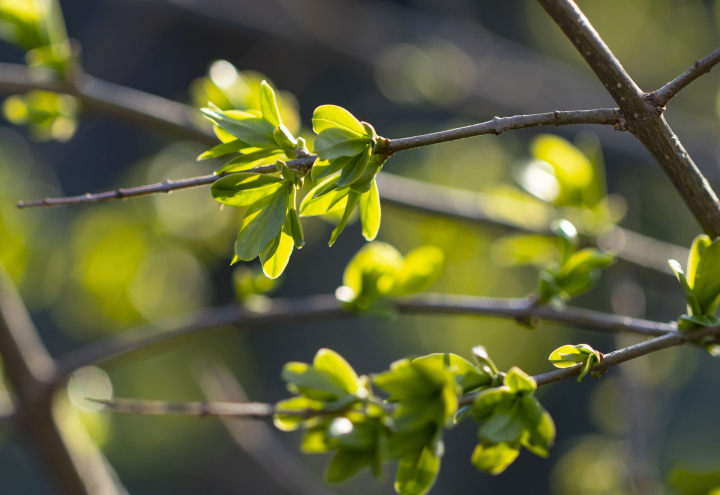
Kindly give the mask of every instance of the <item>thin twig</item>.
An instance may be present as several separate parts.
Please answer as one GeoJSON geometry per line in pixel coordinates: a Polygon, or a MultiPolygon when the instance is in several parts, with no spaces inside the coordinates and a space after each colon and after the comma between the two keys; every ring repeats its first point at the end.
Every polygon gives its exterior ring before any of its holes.
{"type": "Polygon", "coordinates": [[[515,319],[521,322],[539,323],[540,319],[573,325],[579,328],[609,333],[626,332],[654,336],[678,333],[675,323],[661,323],[579,308],[568,307],[562,310],[557,310],[549,306],[537,305],[533,298],[520,298],[512,299],[436,294],[427,294],[404,300],[395,301],[395,305],[402,313],[425,314],[442,314],[496,316],[515,319]]]}
{"type": "MultiPolygon", "coordinates": [[[[101,400],[88,397],[86,400],[104,405],[106,409],[115,412],[142,415],[156,415],[160,416],[169,415],[206,416],[225,416],[251,418],[266,418],[271,417],[278,412],[274,405],[261,403],[201,402],[191,402],[187,403],[151,400],[127,399],[119,398],[111,400],[101,400]]],[[[308,417],[318,414],[314,409],[305,411],[296,411],[288,412],[288,415],[304,417],[308,417]]]]}
{"type": "MultiPolygon", "coordinates": [[[[386,144],[380,152],[390,154],[398,151],[487,134],[497,134],[505,130],[544,125],[567,125],[588,123],[614,125],[621,121],[621,116],[614,109],[599,109],[593,110],[549,113],[508,117],[457,129],[397,140],[386,140],[386,144]]],[[[18,202],[18,208],[66,206],[71,205],[79,205],[112,200],[119,200],[152,194],[167,193],[177,190],[212,184],[220,176],[210,175],[174,181],[167,180],[157,184],[122,189],[94,194],[89,193],[78,196],[58,198],[49,198],[18,202]]],[[[286,162],[289,167],[310,169],[317,158],[314,154],[286,162]]],[[[272,173],[277,171],[275,165],[266,165],[245,172],[272,173]]]]}
{"type": "Polygon", "coordinates": [[[538,114],[507,117],[496,117],[490,121],[459,128],[406,138],[390,140],[379,151],[390,154],[406,150],[488,134],[498,135],[506,131],[532,127],[551,125],[559,126],[564,125],[592,124],[609,125],[615,126],[617,130],[624,130],[623,117],[619,109],[602,109],[567,111],[557,111],[538,114]]]}
{"type": "Polygon", "coordinates": [[[661,88],[649,94],[648,97],[655,106],[662,110],[673,97],[677,95],[680,91],[702,75],[710,72],[713,67],[720,62],[720,47],[705,57],[697,61],[689,68],[675,79],[669,82],[661,88]]]}
{"type": "Polygon", "coordinates": [[[627,129],[646,147],[656,161],[664,170],[688,207],[705,232],[713,238],[720,235],[720,202],[712,189],[662,115],[625,71],[619,62],[592,26],[587,18],[572,0],[538,0],[582,56],[623,112],[627,129]]]}
{"type": "MultiPolygon", "coordinates": [[[[255,313],[233,305],[206,310],[162,325],[163,330],[150,326],[144,326],[88,345],[58,360],[58,371],[55,385],[60,385],[67,376],[80,367],[102,363],[106,361],[158,343],[166,342],[218,327],[234,325],[246,330],[276,326],[354,317],[355,313],[343,310],[333,295],[320,295],[303,298],[272,300],[272,306],[264,313],[255,313]]],[[[434,295],[430,294],[412,299],[399,300],[394,303],[402,314],[445,314],[507,317],[524,322],[538,323],[537,318],[576,325],[584,329],[605,332],[628,332],[646,335],[660,335],[677,332],[674,324],[654,322],[575,308],[559,311],[535,305],[530,298],[504,299],[449,295],[434,295]]]]}
{"type": "MultiPolygon", "coordinates": [[[[125,188],[94,194],[87,193],[83,195],[58,198],[47,198],[23,202],[18,202],[17,207],[21,209],[35,207],[52,207],[72,205],[81,205],[116,200],[124,200],[130,198],[158,194],[168,194],[174,191],[210,185],[226,174],[216,175],[209,175],[177,180],[166,180],[159,183],[129,188],[125,188]]],[[[311,167],[317,157],[312,155],[286,162],[292,168],[311,167]]],[[[245,173],[273,173],[278,171],[275,164],[248,169],[245,173]]]]}

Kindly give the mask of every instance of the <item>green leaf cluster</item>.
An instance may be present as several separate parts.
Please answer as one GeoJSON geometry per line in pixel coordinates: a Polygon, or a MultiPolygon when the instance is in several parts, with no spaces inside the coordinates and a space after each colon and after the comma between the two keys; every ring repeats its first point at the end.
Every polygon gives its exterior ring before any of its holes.
{"type": "Polygon", "coordinates": [[[237,157],[232,159],[215,173],[231,173],[217,180],[211,187],[211,194],[219,203],[247,208],[235,245],[235,256],[233,263],[239,260],[249,261],[259,256],[265,274],[272,279],[277,278],[285,269],[294,247],[301,248],[304,244],[304,234],[296,207],[296,194],[303,184],[303,174],[289,168],[278,156],[295,157],[297,151],[304,148],[303,139],[295,139],[282,122],[274,91],[266,81],[261,81],[259,98],[261,110],[244,112],[234,110],[224,111],[215,106],[202,109],[204,116],[214,124],[216,133],[223,143],[202,154],[199,159],[238,153],[237,157]],[[267,160],[275,161],[279,175],[243,172],[267,160]]]}
{"type": "Polygon", "coordinates": [[[439,248],[432,246],[423,246],[412,251],[404,257],[397,249],[386,243],[375,241],[364,246],[352,259],[346,267],[343,277],[343,286],[336,291],[338,298],[346,303],[346,309],[369,312],[380,316],[392,314],[393,309],[386,297],[407,295],[425,290],[438,278],[444,263],[444,254],[439,248]]]}
{"type": "Polygon", "coordinates": [[[542,457],[547,457],[555,437],[555,426],[551,417],[533,395],[537,387],[535,380],[514,366],[505,377],[503,386],[482,391],[476,396],[472,408],[472,416],[482,424],[478,430],[479,443],[472,456],[472,463],[480,470],[495,474],[503,472],[518,456],[523,446],[533,453],[542,457]]]}
{"type": "Polygon", "coordinates": [[[714,325],[720,322],[714,315],[720,302],[720,239],[711,240],[708,236],[703,234],[696,237],[693,242],[690,251],[687,264],[687,276],[680,265],[676,260],[669,260],[669,264],[683,288],[686,295],[688,316],[682,318],[684,329],[714,325]]]}
{"type": "Polygon", "coordinates": [[[231,159],[216,170],[214,174],[223,174],[244,171],[266,164],[271,164],[281,159],[286,160],[297,158],[299,150],[305,150],[305,143],[302,138],[296,139],[289,129],[283,123],[275,92],[269,83],[263,79],[258,88],[259,109],[233,110],[223,110],[212,102],[208,102],[209,107],[202,108],[201,112],[206,119],[213,123],[215,132],[222,143],[201,154],[197,160],[201,160],[232,155],[231,159]]]}
{"type": "Polygon", "coordinates": [[[263,80],[274,89],[282,122],[295,136],[300,130],[300,120],[297,100],[290,92],[278,90],[269,78],[263,74],[250,70],[240,71],[232,64],[225,60],[216,60],[210,64],[207,75],[196,79],[191,83],[190,91],[194,105],[199,109],[207,106],[211,103],[222,110],[262,111],[261,100],[262,84],[263,80]]]}
{"type": "Polygon", "coordinates": [[[279,283],[278,279],[272,279],[266,276],[262,271],[245,266],[240,266],[233,272],[233,279],[236,298],[241,304],[255,296],[261,296],[270,293],[278,287],[279,283]]]}
{"type": "Polygon", "coordinates": [[[395,488],[401,495],[421,495],[430,490],[437,477],[444,448],[442,440],[443,430],[457,420],[459,399],[465,394],[479,391],[496,384],[499,378],[497,370],[488,357],[477,359],[477,365],[453,354],[433,354],[415,359],[403,359],[392,364],[389,371],[373,376],[372,383],[390,394],[385,402],[374,395],[368,376],[359,377],[346,361],[333,351],[321,349],[312,364],[288,363],[283,370],[283,378],[295,397],[277,404],[275,423],[282,430],[305,429],[302,444],[303,451],[314,453],[336,451],[327,471],[327,481],[338,482],[347,479],[368,466],[375,477],[381,474],[383,464],[399,460],[395,488]]]}
{"type": "MultiPolygon", "coordinates": [[[[73,54],[67,35],[61,10],[56,0],[39,1],[33,0],[9,0],[0,3],[0,38],[26,50],[26,62],[33,70],[34,77],[54,79],[67,79],[73,68],[73,54]]],[[[4,100],[2,109],[5,118],[13,124],[28,126],[32,136],[39,141],[55,140],[66,141],[72,137],[77,127],[77,100],[71,96],[38,90],[33,90],[24,95],[13,95],[4,100]]]]}
{"type": "MultiPolygon", "coordinates": [[[[573,366],[582,362],[581,372],[577,379],[580,383],[584,377],[589,373],[591,368],[599,363],[603,360],[603,356],[600,352],[595,350],[590,346],[586,344],[580,344],[576,345],[565,345],[552,352],[549,357],[549,361],[556,367],[561,368],[565,368],[573,366]]],[[[599,377],[599,375],[593,374],[594,377],[599,377]]]]}
{"type": "MultiPolygon", "coordinates": [[[[675,260],[669,260],[669,264],[683,288],[686,296],[688,314],[680,317],[677,326],[683,331],[705,326],[714,326],[720,324],[720,319],[714,316],[720,301],[720,239],[711,240],[708,236],[703,234],[696,237],[692,244],[688,258],[687,267],[687,276],[683,271],[681,265],[675,260]]],[[[703,343],[708,351],[715,356],[720,355],[720,346],[710,340],[703,343]]]]}
{"type": "Polygon", "coordinates": [[[61,10],[57,0],[38,1],[34,0],[5,0],[0,5],[0,38],[6,41],[19,46],[27,51],[26,60],[29,66],[55,72],[64,78],[69,68],[72,57],[72,52],[68,38],[61,10]]]}
{"type": "Polygon", "coordinates": [[[273,421],[280,430],[288,431],[304,428],[302,447],[305,452],[312,453],[336,452],[328,467],[327,480],[331,482],[344,481],[366,467],[370,467],[375,476],[380,476],[382,465],[387,456],[389,429],[386,413],[378,400],[373,398],[369,379],[365,376],[359,377],[352,367],[338,354],[328,349],[321,349],[316,355],[312,364],[292,362],[285,365],[282,375],[294,397],[276,404],[279,412],[273,421]],[[282,412],[304,412],[321,411],[318,415],[306,418],[302,416],[286,414],[282,412]]]}
{"type": "Polygon", "coordinates": [[[625,205],[621,198],[607,195],[604,164],[602,154],[598,143],[591,139],[580,140],[577,146],[558,136],[543,134],[538,136],[531,142],[530,149],[531,159],[527,161],[517,170],[516,177],[519,184],[529,193],[557,209],[562,217],[569,218],[578,225],[582,232],[589,235],[595,235],[605,232],[621,219],[625,210],[625,205]]]}
{"type": "Polygon", "coordinates": [[[312,121],[314,130],[317,134],[313,149],[320,159],[312,168],[311,177],[313,181],[319,181],[303,200],[300,209],[301,216],[323,215],[335,211],[342,211],[341,219],[332,233],[329,243],[331,247],[345,227],[355,207],[359,206],[363,236],[370,241],[375,239],[379,230],[381,217],[380,200],[375,179],[386,159],[383,155],[373,154],[373,150],[379,139],[374,129],[370,124],[358,121],[350,112],[338,106],[324,105],[315,110],[312,121]]]}
{"type": "Polygon", "coordinates": [[[600,275],[600,269],[611,265],[615,260],[613,255],[596,248],[590,248],[578,249],[577,231],[573,225],[566,220],[554,221],[551,227],[558,240],[561,256],[560,263],[541,271],[539,278],[539,302],[544,303],[563,304],[570,299],[586,292],[595,285],[600,275]]]}
{"type": "Polygon", "coordinates": [[[22,95],[13,95],[4,100],[2,107],[3,114],[7,120],[16,125],[27,125],[33,137],[39,141],[56,140],[61,142],[69,140],[75,133],[77,126],[77,119],[78,103],[75,97],[39,90],[35,90],[22,95]]]}
{"type": "Polygon", "coordinates": [[[289,169],[282,161],[278,161],[279,176],[255,173],[236,173],[222,178],[215,182],[211,188],[212,195],[219,202],[227,205],[248,207],[242,222],[235,246],[235,256],[233,263],[239,260],[249,261],[257,257],[260,258],[265,275],[272,279],[279,277],[286,267],[294,247],[301,248],[304,244],[304,235],[295,205],[296,192],[303,180],[296,172],[289,169]]]}

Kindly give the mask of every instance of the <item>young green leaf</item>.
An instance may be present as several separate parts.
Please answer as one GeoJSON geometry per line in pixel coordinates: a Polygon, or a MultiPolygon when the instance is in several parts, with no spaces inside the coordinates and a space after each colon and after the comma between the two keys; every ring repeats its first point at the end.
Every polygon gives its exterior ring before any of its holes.
{"type": "Polygon", "coordinates": [[[297,141],[287,128],[283,124],[277,126],[273,132],[273,137],[278,146],[284,150],[288,153],[293,154],[295,153],[295,149],[297,145],[297,141]]]}
{"type": "Polygon", "coordinates": [[[698,316],[702,315],[701,307],[695,295],[695,294],[686,277],[679,262],[675,260],[668,260],[669,265],[675,274],[678,280],[681,284],[684,290],[690,315],[698,316]]]}
{"type": "Polygon", "coordinates": [[[285,269],[288,263],[293,250],[293,241],[291,221],[290,215],[287,215],[281,231],[277,235],[274,240],[269,243],[259,256],[262,264],[263,271],[268,278],[275,279],[281,275],[285,269]]]}
{"type": "Polygon", "coordinates": [[[253,146],[260,148],[276,148],[277,146],[273,134],[275,127],[266,120],[249,113],[234,111],[225,111],[215,110],[208,108],[204,108],[200,110],[206,118],[228,133],[245,142],[253,146]]]}
{"type": "Polygon", "coordinates": [[[214,172],[215,175],[238,172],[249,170],[259,165],[271,163],[281,156],[284,156],[284,151],[277,149],[262,149],[248,153],[242,154],[235,158],[224,164],[214,172]]]}
{"type": "Polygon", "coordinates": [[[321,215],[345,208],[347,204],[348,194],[350,193],[350,189],[346,187],[333,190],[321,196],[313,198],[311,194],[306,195],[301,204],[300,209],[300,214],[305,217],[321,215]]]}
{"type": "Polygon", "coordinates": [[[244,151],[250,149],[254,151],[258,149],[238,139],[226,143],[222,143],[214,147],[198,156],[197,160],[200,161],[212,158],[223,156],[234,153],[244,151]]]}
{"type": "Polygon", "coordinates": [[[351,184],[360,178],[364,174],[369,162],[371,148],[368,145],[360,154],[352,158],[345,166],[342,170],[342,172],[337,182],[338,186],[346,186],[351,184]]]}
{"type": "Polygon", "coordinates": [[[536,390],[537,385],[534,379],[519,368],[517,367],[512,367],[508,372],[503,383],[509,388],[510,391],[515,393],[530,394],[536,390]]]}
{"type": "Polygon", "coordinates": [[[303,247],[305,243],[304,238],[304,234],[301,222],[297,211],[292,204],[288,214],[288,216],[290,219],[291,231],[293,239],[295,246],[299,249],[303,247]]]}
{"type": "Polygon", "coordinates": [[[581,372],[578,378],[578,382],[581,382],[584,377],[589,372],[591,367],[599,363],[602,359],[602,355],[587,344],[579,344],[577,345],[565,345],[553,351],[549,357],[550,362],[555,366],[559,368],[566,368],[581,363],[583,364],[581,372]]]}
{"type": "Polygon", "coordinates": [[[360,136],[367,135],[367,131],[359,121],[348,111],[342,107],[331,105],[324,105],[316,108],[312,118],[313,130],[318,134],[325,130],[335,128],[340,128],[360,136]]]}
{"type": "Polygon", "coordinates": [[[270,241],[274,239],[283,226],[285,219],[289,201],[289,197],[292,190],[292,184],[286,182],[283,186],[271,195],[250,207],[245,214],[235,246],[235,253],[241,260],[250,261],[259,255],[270,241]]]}
{"type": "Polygon", "coordinates": [[[364,193],[360,196],[359,203],[360,215],[363,237],[368,241],[373,241],[378,234],[381,220],[381,207],[379,193],[375,181],[373,181],[371,188],[368,192],[364,193]]]}
{"type": "Polygon", "coordinates": [[[412,251],[406,256],[402,269],[398,275],[392,291],[392,295],[404,295],[423,291],[430,287],[435,281],[442,270],[444,263],[444,254],[442,250],[433,246],[423,246],[412,251]]]}
{"type": "Polygon", "coordinates": [[[395,490],[401,495],[424,495],[431,489],[435,482],[440,468],[440,458],[435,455],[431,449],[425,447],[418,451],[404,456],[400,458],[395,484],[395,490]]]}
{"type": "Polygon", "coordinates": [[[314,144],[314,152],[323,160],[331,160],[343,156],[355,156],[363,152],[366,148],[370,146],[371,142],[370,137],[360,137],[356,134],[340,128],[330,128],[324,130],[317,135],[314,144]]]}
{"type": "Polygon", "coordinates": [[[345,207],[345,210],[340,220],[335,228],[332,232],[330,241],[329,242],[329,246],[332,246],[335,242],[344,229],[346,225],[352,211],[358,202],[359,198],[359,194],[353,191],[350,191],[347,196],[347,203],[345,207]]]}
{"type": "Polygon", "coordinates": [[[343,449],[338,451],[329,464],[326,476],[327,481],[331,483],[338,483],[347,480],[356,474],[365,467],[373,464],[375,457],[373,451],[362,450],[358,451],[343,449]]]}
{"type": "Polygon", "coordinates": [[[280,126],[282,123],[276,100],[274,91],[264,79],[261,83],[260,92],[260,105],[263,116],[263,118],[275,127],[280,126]]]}
{"type": "Polygon", "coordinates": [[[471,461],[476,468],[494,475],[500,474],[511,464],[515,461],[519,454],[520,445],[518,441],[514,444],[502,443],[495,444],[484,441],[477,445],[472,455],[471,461]]]}
{"type": "Polygon", "coordinates": [[[711,316],[715,311],[720,301],[720,240],[717,240],[708,245],[702,250],[692,283],[688,278],[688,283],[692,286],[693,292],[699,303],[701,312],[699,315],[706,315],[711,316]]]}
{"type": "Polygon", "coordinates": [[[235,206],[250,206],[264,198],[270,197],[286,186],[282,178],[266,174],[246,173],[237,173],[218,179],[211,187],[211,194],[219,203],[235,206]]]}
{"type": "Polygon", "coordinates": [[[356,372],[344,358],[334,351],[325,348],[319,350],[314,359],[313,364],[315,369],[328,373],[347,393],[356,394],[360,388],[358,384],[358,376],[356,372]]]}
{"type": "Polygon", "coordinates": [[[331,160],[333,161],[317,161],[313,166],[311,170],[311,177],[313,181],[318,181],[326,178],[342,170],[349,161],[354,157],[344,156],[331,160]]]}

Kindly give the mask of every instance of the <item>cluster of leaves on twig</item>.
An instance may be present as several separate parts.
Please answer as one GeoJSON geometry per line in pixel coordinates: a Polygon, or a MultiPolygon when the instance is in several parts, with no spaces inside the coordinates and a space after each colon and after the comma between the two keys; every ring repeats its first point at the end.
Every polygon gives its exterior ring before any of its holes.
{"type": "Polygon", "coordinates": [[[296,206],[296,193],[303,186],[309,167],[288,167],[285,161],[310,155],[303,137],[296,138],[283,123],[274,89],[264,80],[258,86],[259,109],[225,110],[210,102],[210,108],[202,108],[203,115],[212,122],[221,144],[200,155],[199,160],[233,155],[232,159],[216,170],[215,174],[229,174],[214,183],[210,191],[217,201],[231,206],[248,207],[235,246],[235,260],[249,261],[259,256],[265,272],[271,279],[279,276],[286,267],[294,246],[300,248],[305,243],[299,216],[323,215],[339,210],[343,212],[330,240],[331,246],[343,230],[356,206],[360,209],[363,235],[368,241],[376,238],[380,224],[380,201],[375,179],[386,159],[384,155],[373,153],[380,141],[371,124],[359,121],[346,110],[332,105],[318,106],[313,117],[313,129],[317,134],[313,149],[319,158],[312,166],[311,180],[318,182],[302,201],[299,215],[296,206]],[[274,162],[278,175],[248,171],[274,162]]]}
{"type": "Polygon", "coordinates": [[[539,302],[561,305],[572,298],[586,292],[595,285],[600,275],[600,269],[608,266],[614,262],[614,256],[597,248],[588,248],[578,249],[578,238],[576,229],[571,223],[565,220],[553,221],[551,228],[556,237],[560,253],[560,262],[541,271],[539,283],[539,302]]]}
{"type": "Polygon", "coordinates": [[[434,354],[414,359],[404,359],[394,362],[388,371],[370,376],[359,376],[343,358],[331,350],[321,348],[312,364],[293,362],[284,367],[282,375],[294,397],[277,404],[276,426],[283,430],[305,429],[301,448],[308,453],[335,452],[326,474],[329,482],[345,481],[367,466],[376,477],[380,475],[384,464],[399,460],[395,484],[396,492],[405,495],[425,494],[435,482],[444,450],[443,432],[470,415],[483,424],[478,429],[479,443],[472,457],[473,464],[481,470],[494,474],[502,472],[517,456],[522,445],[539,456],[547,456],[555,436],[555,428],[551,417],[533,396],[537,383],[516,367],[506,374],[499,372],[482,347],[474,348],[474,363],[454,354],[434,354]],[[384,400],[374,393],[373,385],[389,394],[384,400]],[[467,405],[460,407],[467,394],[478,394],[467,405]]]}
{"type": "MultiPolygon", "coordinates": [[[[26,61],[36,79],[52,79],[69,80],[75,68],[74,54],[67,35],[61,10],[56,0],[39,1],[33,0],[14,0],[3,2],[0,6],[0,38],[18,46],[26,51],[26,61]]],[[[73,97],[40,90],[33,90],[24,95],[14,95],[6,99],[3,105],[3,113],[8,120],[17,125],[27,125],[36,139],[43,140],[55,139],[63,142],[73,136],[77,123],[76,117],[78,105],[73,97]]]]}
{"type": "Polygon", "coordinates": [[[338,299],[345,303],[345,308],[352,311],[360,311],[377,316],[386,317],[394,315],[393,303],[387,298],[402,296],[426,290],[439,276],[444,260],[443,251],[433,246],[423,246],[412,251],[404,257],[397,249],[386,243],[375,241],[364,246],[351,260],[344,271],[343,284],[336,292],[338,299]]]}
{"type": "MultiPolygon", "coordinates": [[[[699,235],[693,241],[688,258],[686,275],[678,261],[669,259],[669,264],[684,289],[687,302],[687,314],[680,317],[678,321],[678,327],[682,330],[690,330],[705,326],[715,326],[720,324],[720,319],[714,316],[720,302],[720,239],[711,240],[708,235],[699,235]]],[[[715,356],[720,355],[720,345],[714,342],[714,337],[703,343],[709,352],[715,356]]]]}

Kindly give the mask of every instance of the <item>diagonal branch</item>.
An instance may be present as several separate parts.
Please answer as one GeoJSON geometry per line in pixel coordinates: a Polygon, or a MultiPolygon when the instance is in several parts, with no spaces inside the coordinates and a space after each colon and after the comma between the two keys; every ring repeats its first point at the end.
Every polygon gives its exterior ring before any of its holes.
{"type": "Polygon", "coordinates": [[[696,61],[692,66],[676,78],[654,92],[649,94],[648,97],[653,105],[661,109],[666,106],[668,102],[684,88],[704,74],[709,73],[712,68],[720,62],[720,47],[704,58],[696,61]]]}
{"type": "MultiPolygon", "coordinates": [[[[385,140],[385,146],[381,148],[380,153],[391,154],[400,151],[477,136],[491,134],[497,135],[507,130],[548,125],[563,125],[586,124],[613,125],[620,129],[624,128],[622,116],[617,109],[594,109],[596,110],[558,111],[540,114],[524,115],[502,118],[496,118],[487,122],[461,128],[413,137],[393,140],[385,140]]],[[[170,192],[181,189],[192,188],[212,184],[220,176],[210,175],[188,179],[171,181],[167,180],[157,184],[115,190],[107,192],[60,198],[50,198],[28,201],[21,201],[17,204],[19,208],[64,206],[69,205],[79,205],[170,192]]],[[[288,161],[287,165],[292,168],[301,168],[310,169],[317,158],[314,154],[288,161]]],[[[268,165],[245,171],[257,173],[272,173],[277,172],[275,165],[268,165]]]]}
{"type": "MultiPolygon", "coordinates": [[[[239,326],[244,330],[266,328],[275,326],[351,318],[357,315],[343,309],[332,294],[293,299],[274,299],[269,310],[263,313],[255,313],[234,305],[210,309],[163,324],[164,330],[148,325],[90,344],[59,359],[55,386],[60,385],[67,376],[80,367],[98,364],[156,344],[172,341],[201,332],[224,326],[239,326]]],[[[538,325],[540,318],[601,332],[626,332],[648,335],[677,334],[675,323],[663,323],[620,316],[578,308],[567,308],[561,311],[545,306],[537,306],[531,298],[503,299],[466,296],[429,294],[415,298],[395,301],[396,307],[401,314],[429,314],[494,316],[514,319],[538,325]]]]}
{"type": "Polygon", "coordinates": [[[720,236],[720,204],[714,192],[676,136],[667,124],[663,116],[629,76],[584,15],[572,0],[537,0],[562,30],[591,68],[623,112],[628,130],[642,143],[668,175],[684,201],[705,232],[712,237],[720,236]]]}

